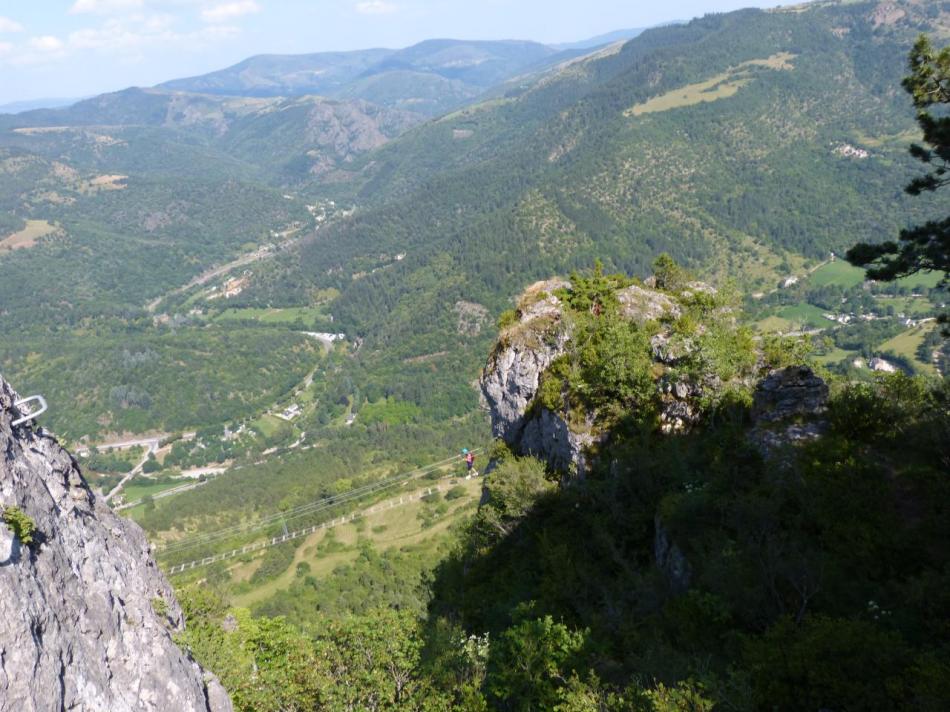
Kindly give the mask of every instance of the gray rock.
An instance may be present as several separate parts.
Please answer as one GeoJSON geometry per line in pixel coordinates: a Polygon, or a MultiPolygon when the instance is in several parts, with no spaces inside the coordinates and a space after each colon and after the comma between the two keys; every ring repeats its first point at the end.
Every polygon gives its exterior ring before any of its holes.
{"type": "Polygon", "coordinates": [[[677,365],[696,349],[692,339],[673,336],[665,332],[661,332],[650,338],[651,350],[654,360],[669,366],[677,365]]]}
{"type": "Polygon", "coordinates": [[[659,514],[655,516],[655,530],[654,551],[656,564],[664,576],[673,591],[677,593],[684,593],[689,587],[692,576],[692,568],[683,552],[674,541],[665,527],[659,514]]]}
{"type": "MultiPolygon", "coordinates": [[[[570,335],[558,331],[551,338],[515,339],[499,348],[492,356],[480,380],[480,390],[490,410],[493,435],[513,447],[519,447],[526,422],[527,410],[538,391],[541,375],[554,360],[564,353],[570,335]]],[[[515,327],[531,330],[530,320],[515,327]]],[[[546,313],[543,318],[551,317],[546,313]]]]}
{"type": "Polygon", "coordinates": [[[699,404],[699,399],[703,393],[702,386],[689,380],[681,379],[675,381],[664,378],[658,382],[658,389],[661,405],[659,417],[661,433],[672,434],[685,432],[699,423],[702,418],[702,414],[699,404]]]}
{"type": "Polygon", "coordinates": [[[829,391],[827,384],[807,366],[793,366],[774,371],[759,383],[754,394],[753,416],[757,423],[783,421],[795,416],[814,416],[822,414],[827,406],[829,391]]]}
{"type": "MultiPolygon", "coordinates": [[[[534,455],[555,469],[582,477],[590,470],[591,452],[607,435],[596,431],[594,413],[588,413],[585,424],[567,423],[564,414],[532,406],[544,371],[560,356],[566,352],[571,335],[563,320],[563,305],[554,292],[571,286],[565,280],[549,280],[536,283],[527,289],[518,306],[519,321],[502,334],[500,344],[489,360],[480,380],[480,388],[483,402],[491,414],[493,435],[502,439],[516,452],[534,455]]],[[[617,292],[623,317],[641,325],[658,319],[679,317],[681,310],[675,299],[657,290],[633,285],[617,292]]],[[[669,431],[682,430],[698,418],[691,404],[670,403],[664,427],[669,431]]],[[[673,362],[688,354],[691,344],[671,341],[668,336],[652,343],[657,360],[673,362]]]]}
{"type": "Polygon", "coordinates": [[[825,422],[809,422],[811,423],[791,424],[783,428],[765,429],[757,429],[752,431],[753,441],[758,445],[760,450],[764,455],[769,456],[787,446],[792,445],[800,445],[820,438],[827,429],[825,422]]]}
{"type": "Polygon", "coordinates": [[[580,433],[572,427],[558,414],[541,407],[535,417],[527,422],[522,432],[518,446],[522,453],[532,455],[544,461],[553,469],[563,472],[568,472],[577,477],[582,478],[587,474],[592,463],[589,456],[590,448],[603,441],[603,434],[594,434],[593,423],[589,421],[580,433]]]}
{"type": "Polygon", "coordinates": [[[774,371],[759,383],[753,396],[753,417],[756,425],[750,432],[749,437],[765,457],[771,458],[788,446],[796,446],[819,438],[827,429],[827,423],[824,417],[827,407],[829,392],[828,385],[807,366],[794,366],[774,371]]]}
{"type": "Polygon", "coordinates": [[[51,436],[26,424],[13,428],[15,394],[10,386],[0,377],[0,507],[18,506],[37,524],[37,542],[27,547],[3,523],[0,527],[0,712],[46,712],[56,710],[127,712],[137,711],[230,712],[232,706],[222,686],[176,646],[170,635],[183,629],[183,615],[169,584],[150,555],[148,542],[138,525],[115,515],[88,487],[72,457],[51,436]],[[154,612],[152,601],[161,598],[165,603],[165,615],[154,612]]]}
{"type": "Polygon", "coordinates": [[[551,280],[531,285],[519,303],[519,322],[503,337],[501,347],[493,354],[480,379],[481,394],[491,414],[493,435],[503,440],[518,453],[536,456],[555,469],[583,477],[590,465],[585,451],[599,439],[592,432],[593,422],[579,432],[572,428],[561,415],[544,408],[531,408],[539,387],[542,374],[566,349],[571,335],[561,322],[562,304],[552,292],[571,285],[563,280],[551,280]]]}
{"type": "Polygon", "coordinates": [[[686,288],[681,293],[681,297],[684,299],[690,299],[694,297],[698,294],[705,294],[710,296],[714,296],[719,292],[713,287],[703,282],[697,281],[691,281],[686,284],[686,288]]]}
{"type": "Polygon", "coordinates": [[[633,285],[618,292],[617,296],[621,306],[621,314],[625,317],[641,324],[667,316],[671,318],[678,318],[682,312],[676,301],[662,292],[633,285]]]}

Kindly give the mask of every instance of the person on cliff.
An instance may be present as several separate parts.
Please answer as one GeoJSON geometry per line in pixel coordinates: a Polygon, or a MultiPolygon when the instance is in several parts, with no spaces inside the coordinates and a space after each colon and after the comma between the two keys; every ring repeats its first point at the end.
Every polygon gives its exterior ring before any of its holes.
{"type": "Polygon", "coordinates": [[[473,476],[478,477],[478,472],[474,468],[475,455],[466,448],[463,448],[462,453],[463,454],[467,469],[467,480],[473,476]]]}

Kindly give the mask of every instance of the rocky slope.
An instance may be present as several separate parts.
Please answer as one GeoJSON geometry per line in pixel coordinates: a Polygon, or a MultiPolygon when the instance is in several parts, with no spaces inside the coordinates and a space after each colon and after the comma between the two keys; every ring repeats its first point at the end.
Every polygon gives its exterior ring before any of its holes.
{"type": "MultiPolygon", "coordinates": [[[[561,411],[556,412],[535,402],[544,372],[557,359],[570,351],[574,334],[573,322],[557,292],[572,287],[566,280],[550,280],[533,284],[520,299],[516,321],[503,330],[498,344],[482,374],[480,386],[491,415],[493,434],[519,452],[536,456],[553,468],[583,476],[590,466],[590,451],[603,441],[607,433],[599,422],[597,412],[586,412],[581,420],[561,411]]],[[[684,310],[676,297],[648,286],[629,285],[616,293],[620,316],[641,327],[677,319],[684,310]]],[[[699,416],[694,401],[702,392],[703,384],[679,377],[657,379],[657,397],[661,403],[660,418],[664,432],[672,432],[686,429],[699,416]]],[[[651,349],[658,369],[674,365],[693,349],[688,340],[680,338],[664,325],[651,337],[651,349]]],[[[700,283],[692,283],[693,293],[712,289],[700,283]]]]}
{"type": "MultiPolygon", "coordinates": [[[[617,403],[624,411],[655,411],[660,432],[667,434],[689,431],[728,393],[745,393],[750,400],[753,425],[748,436],[766,456],[786,445],[817,438],[826,426],[822,418],[828,398],[828,386],[806,366],[771,369],[749,333],[742,329],[732,308],[708,285],[690,280],[673,289],[658,289],[653,277],[644,284],[627,284],[614,292],[617,316],[643,335],[646,354],[640,366],[648,374],[650,396],[639,403],[617,403]]],[[[481,392],[490,412],[493,433],[516,452],[537,457],[553,469],[583,477],[616,422],[617,412],[585,402],[583,393],[591,389],[591,383],[568,383],[578,379],[576,362],[583,360],[584,345],[598,338],[595,331],[577,325],[586,316],[575,311],[564,300],[573,288],[566,280],[550,280],[534,284],[521,296],[514,320],[503,329],[480,379],[481,392]],[[574,369],[574,376],[552,375],[547,378],[561,379],[560,396],[552,399],[542,393],[547,371],[574,369]],[[561,359],[560,369],[552,368],[561,359]]]]}
{"type": "Polygon", "coordinates": [[[137,525],[117,516],[91,492],[72,457],[50,435],[27,424],[11,426],[20,415],[13,405],[17,397],[10,385],[0,377],[0,507],[5,512],[0,535],[0,711],[89,710],[119,712],[138,710],[178,710],[190,712],[229,712],[232,706],[222,686],[176,646],[171,635],[184,627],[182,613],[171,588],[150,555],[148,543],[137,525]],[[35,524],[32,544],[23,529],[6,522],[19,510],[35,524]]]}

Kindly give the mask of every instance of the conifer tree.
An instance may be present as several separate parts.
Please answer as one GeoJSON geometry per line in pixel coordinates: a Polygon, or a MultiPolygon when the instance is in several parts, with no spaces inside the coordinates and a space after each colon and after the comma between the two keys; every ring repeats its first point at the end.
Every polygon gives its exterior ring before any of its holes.
{"type": "MultiPolygon", "coordinates": [[[[927,192],[933,192],[950,185],[950,46],[937,50],[925,35],[918,38],[909,58],[911,73],[903,82],[903,86],[912,97],[917,111],[917,121],[923,133],[923,143],[911,145],[910,153],[928,167],[928,173],[911,181],[905,189],[908,194],[918,196],[927,192]]],[[[901,231],[899,242],[890,241],[879,244],[858,244],[848,251],[847,258],[852,264],[867,268],[868,279],[891,281],[923,270],[943,272],[943,283],[947,285],[950,268],[950,215],[901,231]]],[[[947,323],[947,314],[941,320],[947,323]]]]}

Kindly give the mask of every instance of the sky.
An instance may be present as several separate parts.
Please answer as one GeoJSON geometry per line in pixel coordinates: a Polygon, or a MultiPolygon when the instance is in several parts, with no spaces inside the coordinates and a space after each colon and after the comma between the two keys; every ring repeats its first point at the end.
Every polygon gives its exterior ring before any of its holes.
{"type": "Polygon", "coordinates": [[[489,39],[526,39],[549,43],[575,41],[619,29],[643,27],[751,6],[765,7],[780,4],[769,0],[497,0],[0,0],[0,104],[51,97],[83,97],[133,86],[150,86],[169,79],[206,73],[262,53],[299,53],[379,47],[400,48],[430,38],[489,39]]]}

